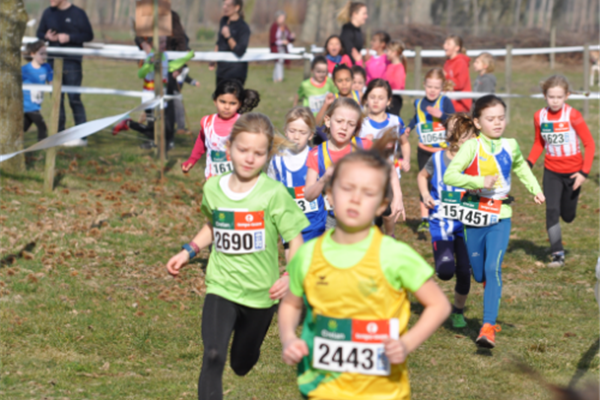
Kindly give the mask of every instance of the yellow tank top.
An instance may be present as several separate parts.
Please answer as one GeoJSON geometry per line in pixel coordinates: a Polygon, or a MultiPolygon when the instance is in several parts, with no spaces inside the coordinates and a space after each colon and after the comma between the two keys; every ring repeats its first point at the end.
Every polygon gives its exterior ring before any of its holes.
{"type": "Polygon", "coordinates": [[[383,234],[376,228],[371,243],[363,259],[352,267],[345,269],[337,268],[328,262],[322,253],[323,235],[318,240],[314,249],[312,263],[305,277],[304,286],[308,310],[302,335],[309,347],[310,353],[300,365],[298,381],[301,392],[311,399],[394,400],[411,398],[406,363],[388,366],[389,373],[385,376],[343,371],[339,372],[314,368],[325,363],[347,367],[348,362],[369,367],[371,362],[381,363],[381,354],[375,355],[373,360],[369,358],[368,349],[358,347],[358,358],[354,359],[349,347],[336,351],[334,346],[326,347],[327,355],[323,349],[322,339],[338,339],[344,335],[360,342],[374,338],[385,329],[393,328],[400,336],[406,331],[410,314],[410,305],[405,289],[398,290],[391,286],[381,269],[380,250],[383,234]]]}

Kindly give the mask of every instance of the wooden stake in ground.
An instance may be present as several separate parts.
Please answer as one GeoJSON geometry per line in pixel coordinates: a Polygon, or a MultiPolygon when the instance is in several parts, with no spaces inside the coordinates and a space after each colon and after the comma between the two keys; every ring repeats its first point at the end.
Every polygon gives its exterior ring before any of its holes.
{"type": "MultiPolygon", "coordinates": [[[[583,85],[584,93],[589,93],[590,85],[590,77],[589,79],[590,71],[590,50],[589,45],[587,42],[584,46],[583,63],[583,85]]],[[[585,99],[584,102],[584,117],[586,120],[589,116],[589,100],[585,99]]]]}
{"type": "Polygon", "coordinates": [[[419,90],[422,86],[421,77],[422,62],[421,53],[421,46],[415,46],[414,70],[414,76],[415,90],[419,90]]]}
{"type": "MultiPolygon", "coordinates": [[[[512,71],[512,45],[508,44],[506,47],[505,68],[505,79],[506,93],[510,95],[511,93],[512,71]]],[[[506,123],[508,124],[510,120],[510,97],[507,97],[505,101],[507,109],[506,110],[506,123]]]]}
{"type": "MultiPolygon", "coordinates": [[[[54,58],[54,68],[52,98],[52,107],[49,131],[49,135],[53,135],[59,132],[58,131],[62,87],[63,71],[63,58],[54,58]]],[[[55,171],[55,166],[56,148],[52,147],[46,150],[45,168],[44,175],[44,192],[49,193],[53,191],[55,171]]]]}
{"type": "MultiPolygon", "coordinates": [[[[22,0],[0,0],[0,7],[0,55],[0,112],[0,154],[12,153],[23,149],[22,135],[23,129],[23,102],[22,91],[21,58],[20,48],[22,39],[25,32],[28,17],[22,0]]],[[[25,169],[25,156],[20,154],[1,164],[3,170],[12,173],[22,173],[25,169]]]]}
{"type": "MultiPolygon", "coordinates": [[[[550,39],[550,46],[552,49],[556,47],[556,27],[552,26],[551,30],[550,39]]],[[[551,53],[550,56],[550,69],[553,70],[555,69],[555,53],[551,53]]]]}
{"type": "MultiPolygon", "coordinates": [[[[155,58],[154,60],[155,64],[154,72],[155,96],[161,98],[164,94],[162,78],[162,52],[160,48],[159,31],[159,25],[158,0],[154,0],[154,22],[153,43],[155,58]]],[[[155,108],[155,122],[154,127],[155,139],[155,143],[157,146],[157,154],[160,160],[161,180],[164,172],[165,156],[164,119],[164,101],[155,108]]]]}

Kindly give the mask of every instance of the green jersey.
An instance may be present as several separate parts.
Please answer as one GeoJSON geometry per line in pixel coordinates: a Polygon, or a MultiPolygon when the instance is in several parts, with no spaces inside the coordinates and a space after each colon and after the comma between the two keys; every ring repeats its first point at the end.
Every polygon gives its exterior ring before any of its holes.
{"type": "Polygon", "coordinates": [[[326,77],[325,81],[319,86],[311,79],[304,80],[301,84],[298,90],[298,98],[301,100],[304,107],[308,107],[315,115],[319,112],[324,103],[327,93],[337,93],[337,89],[334,84],[332,79],[326,77]]]}
{"type": "Polygon", "coordinates": [[[276,303],[269,298],[268,291],[279,277],[278,258],[278,235],[289,242],[301,233],[310,223],[282,184],[261,173],[255,185],[249,192],[241,194],[232,192],[228,186],[231,172],[209,179],[204,186],[201,210],[213,228],[213,248],[207,269],[206,281],[207,293],[215,294],[233,302],[252,308],[267,308],[276,303]]]}

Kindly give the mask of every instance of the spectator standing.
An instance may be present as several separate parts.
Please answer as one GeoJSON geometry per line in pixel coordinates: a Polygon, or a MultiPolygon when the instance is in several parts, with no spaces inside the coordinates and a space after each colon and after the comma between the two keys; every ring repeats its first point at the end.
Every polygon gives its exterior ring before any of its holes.
{"type": "MultiPolygon", "coordinates": [[[[447,37],[443,47],[447,58],[443,68],[447,80],[452,82],[453,86],[453,91],[458,92],[471,92],[471,85],[469,69],[470,59],[466,54],[466,50],[463,45],[463,41],[460,36],[452,35],[447,37]]],[[[460,99],[452,100],[456,112],[470,112],[472,105],[472,99],[460,99]]]]}
{"type": "MultiPolygon", "coordinates": [[[[85,11],[66,0],[50,0],[50,6],[43,12],[37,32],[38,39],[48,41],[50,47],[83,47],[83,43],[92,41],[94,37],[92,28],[85,11]]],[[[82,56],[65,56],[63,67],[63,85],[72,86],[81,86],[82,80],[82,56]]],[[[80,94],[69,93],[68,97],[70,106],[73,113],[75,125],[83,124],[87,121],[85,109],[80,94]]],[[[61,94],[61,100],[59,122],[59,131],[64,130],[66,119],[64,103],[64,94],[61,94]]],[[[65,143],[64,146],[86,146],[88,141],[84,138],[65,143]]],[[[52,60],[49,62],[53,65],[52,60]]]]}
{"type": "MultiPolygon", "coordinates": [[[[277,11],[275,14],[275,22],[271,25],[270,32],[270,48],[272,53],[288,53],[288,45],[295,40],[295,36],[293,32],[291,32],[286,24],[286,13],[282,11],[277,11]]],[[[276,61],[273,73],[273,82],[281,82],[284,77],[284,60],[281,59],[276,61]]]]}
{"type": "MultiPolygon", "coordinates": [[[[233,52],[236,56],[241,57],[244,55],[247,49],[251,32],[248,24],[244,21],[243,6],[243,0],[224,0],[222,9],[223,11],[223,16],[220,21],[218,39],[215,47],[215,51],[220,52],[233,52]]],[[[216,62],[216,85],[225,80],[232,79],[238,80],[243,85],[246,81],[248,70],[248,62],[216,62]]],[[[210,63],[210,69],[214,68],[214,63],[210,63]]]]}
{"type": "Polygon", "coordinates": [[[364,37],[361,28],[366,22],[368,17],[367,7],[365,3],[348,1],[344,7],[342,8],[337,17],[339,23],[343,24],[340,36],[344,50],[351,58],[354,64],[362,64],[362,57],[360,53],[364,45],[364,37]]]}

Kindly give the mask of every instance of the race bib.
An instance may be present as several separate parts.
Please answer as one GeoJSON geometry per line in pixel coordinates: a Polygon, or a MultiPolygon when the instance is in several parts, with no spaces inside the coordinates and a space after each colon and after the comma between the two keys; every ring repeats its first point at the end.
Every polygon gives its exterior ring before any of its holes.
{"type": "Polygon", "coordinates": [[[315,114],[318,113],[321,109],[325,101],[326,95],[327,94],[322,94],[324,95],[317,95],[309,96],[308,99],[309,106],[310,110],[315,114]]]}
{"type": "Polygon", "coordinates": [[[368,375],[390,376],[390,364],[384,350],[383,340],[388,338],[399,339],[399,319],[381,320],[361,320],[329,318],[317,314],[316,321],[316,335],[314,339],[312,366],[317,369],[336,372],[353,372],[368,375]]]}
{"type": "Polygon", "coordinates": [[[459,216],[459,212],[461,205],[461,198],[464,192],[458,192],[442,191],[440,203],[438,207],[438,213],[439,217],[446,219],[456,220],[459,216]]]}
{"type": "Polygon", "coordinates": [[[328,198],[329,197],[325,194],[323,194],[323,196],[325,208],[327,211],[331,211],[333,210],[333,206],[329,203],[328,198]]]}
{"type": "Polygon", "coordinates": [[[222,151],[215,151],[211,150],[211,174],[214,176],[229,172],[233,170],[233,167],[231,161],[228,162],[226,152],[222,151]]]}
{"type": "Polygon", "coordinates": [[[30,98],[32,103],[37,104],[42,104],[43,100],[44,94],[42,91],[32,90],[30,90],[30,98]]]}
{"type": "Polygon", "coordinates": [[[482,227],[492,225],[499,222],[499,216],[502,204],[502,200],[497,200],[467,194],[463,197],[460,208],[458,211],[458,218],[464,225],[478,227],[482,227]]]}
{"type": "Polygon", "coordinates": [[[420,139],[421,143],[427,146],[432,146],[438,144],[444,143],[446,140],[446,131],[444,126],[439,122],[435,122],[431,123],[419,123],[419,131],[420,139]]]}
{"type": "Polygon", "coordinates": [[[227,211],[213,210],[213,221],[214,243],[215,250],[227,254],[246,254],[265,250],[265,234],[264,211],[246,212],[248,211],[227,211]]]}
{"type": "Polygon", "coordinates": [[[570,137],[569,133],[570,129],[570,126],[569,122],[552,122],[548,123],[541,123],[541,134],[546,143],[550,145],[556,146],[560,146],[570,143],[570,137]]]}
{"type": "Polygon", "coordinates": [[[287,187],[288,193],[293,197],[297,204],[300,208],[305,214],[314,212],[318,210],[318,201],[316,200],[309,202],[304,198],[304,193],[305,187],[304,186],[300,187],[287,187]]]}

